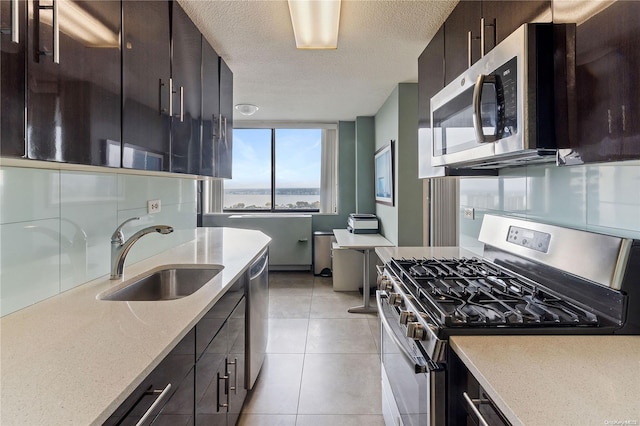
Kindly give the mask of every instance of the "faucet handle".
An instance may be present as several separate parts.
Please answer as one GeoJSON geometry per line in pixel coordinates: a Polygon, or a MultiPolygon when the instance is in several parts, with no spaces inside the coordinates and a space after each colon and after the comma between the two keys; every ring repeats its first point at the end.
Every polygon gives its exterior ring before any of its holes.
{"type": "Polygon", "coordinates": [[[122,230],[123,227],[128,223],[133,221],[140,220],[140,217],[133,217],[126,220],[119,225],[116,229],[112,235],[111,240],[112,243],[118,243],[122,244],[124,241],[124,236],[122,230]]]}

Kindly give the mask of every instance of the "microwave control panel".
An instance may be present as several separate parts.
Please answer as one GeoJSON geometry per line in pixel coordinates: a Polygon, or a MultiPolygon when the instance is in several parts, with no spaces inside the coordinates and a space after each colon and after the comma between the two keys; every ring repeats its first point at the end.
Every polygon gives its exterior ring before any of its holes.
{"type": "Polygon", "coordinates": [[[495,70],[491,74],[496,76],[498,82],[497,86],[498,98],[502,100],[498,106],[499,128],[498,134],[503,138],[511,136],[517,133],[518,129],[517,116],[517,106],[518,102],[517,89],[518,82],[517,65],[517,57],[514,57],[506,63],[495,70]]]}

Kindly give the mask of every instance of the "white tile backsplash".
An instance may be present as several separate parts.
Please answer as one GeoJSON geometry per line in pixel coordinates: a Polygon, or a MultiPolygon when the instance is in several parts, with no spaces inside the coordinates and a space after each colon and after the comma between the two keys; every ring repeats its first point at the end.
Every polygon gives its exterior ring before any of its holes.
{"type": "Polygon", "coordinates": [[[139,229],[156,224],[166,224],[175,227],[174,233],[167,235],[156,234],[143,237],[133,248],[127,259],[128,264],[138,261],[185,242],[193,238],[196,225],[196,180],[183,178],[51,170],[0,166],[0,315],[5,315],[109,273],[110,269],[110,237],[118,224],[130,217],[140,216],[141,220],[124,227],[125,237],[129,237],[139,229]],[[149,199],[162,199],[162,212],[147,216],[146,207],[149,199]]]}

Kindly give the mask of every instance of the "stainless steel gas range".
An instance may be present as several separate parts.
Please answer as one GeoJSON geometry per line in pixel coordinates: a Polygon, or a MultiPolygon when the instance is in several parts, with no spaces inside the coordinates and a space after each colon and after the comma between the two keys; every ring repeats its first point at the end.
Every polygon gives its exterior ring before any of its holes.
{"type": "Polygon", "coordinates": [[[430,426],[453,425],[460,421],[460,416],[451,412],[453,404],[449,399],[454,376],[451,350],[448,344],[448,337],[458,335],[520,334],[640,334],[640,241],[571,229],[507,217],[485,215],[479,239],[484,243],[484,257],[453,257],[449,258],[397,257],[391,259],[379,270],[377,300],[382,333],[383,411],[387,425],[413,425],[430,426]]]}

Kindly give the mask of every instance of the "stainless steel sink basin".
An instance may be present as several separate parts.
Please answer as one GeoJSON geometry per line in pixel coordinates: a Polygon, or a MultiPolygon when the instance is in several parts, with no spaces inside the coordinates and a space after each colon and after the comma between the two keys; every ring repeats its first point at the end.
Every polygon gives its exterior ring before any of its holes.
{"type": "Polygon", "coordinates": [[[178,299],[192,294],[203,286],[219,273],[224,267],[220,265],[199,265],[197,266],[176,266],[162,267],[152,271],[148,274],[134,279],[126,285],[113,291],[108,291],[98,296],[99,300],[124,301],[153,301],[178,299]]]}

